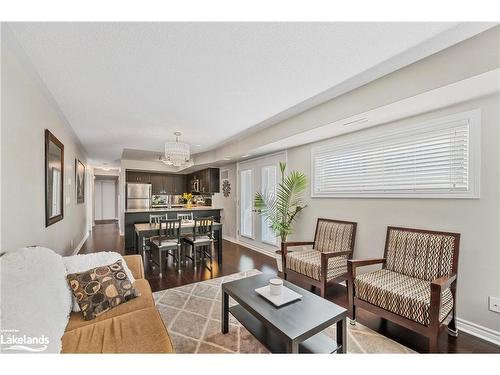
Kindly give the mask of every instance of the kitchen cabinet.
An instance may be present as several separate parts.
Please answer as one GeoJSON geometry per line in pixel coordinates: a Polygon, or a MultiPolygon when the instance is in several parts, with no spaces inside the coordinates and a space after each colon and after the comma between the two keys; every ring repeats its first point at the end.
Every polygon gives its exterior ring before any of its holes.
{"type": "Polygon", "coordinates": [[[218,193],[220,190],[220,183],[219,168],[208,168],[203,170],[195,172],[187,176],[188,181],[188,185],[189,189],[193,192],[200,193],[218,193]]]}
{"type": "Polygon", "coordinates": [[[150,173],[145,172],[127,171],[126,172],[126,182],[137,183],[150,183],[150,173]]]}
{"type": "Polygon", "coordinates": [[[151,174],[152,194],[155,195],[167,195],[165,194],[179,195],[187,191],[186,183],[187,183],[186,175],[168,174],[158,174],[154,173],[156,174],[151,174]]]}
{"type": "Polygon", "coordinates": [[[151,174],[150,180],[152,187],[152,194],[155,195],[161,195],[166,194],[166,192],[164,188],[163,180],[163,176],[160,174],[151,174]]]}
{"type": "Polygon", "coordinates": [[[188,191],[187,186],[187,176],[185,175],[173,175],[173,186],[172,191],[173,189],[173,194],[179,195],[183,193],[188,191]]]}

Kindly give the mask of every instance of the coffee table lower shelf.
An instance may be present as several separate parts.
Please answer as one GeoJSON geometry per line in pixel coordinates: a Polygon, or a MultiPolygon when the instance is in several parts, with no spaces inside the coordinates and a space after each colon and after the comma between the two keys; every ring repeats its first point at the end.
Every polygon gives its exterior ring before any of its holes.
{"type": "MultiPolygon", "coordinates": [[[[240,305],[235,305],[229,308],[229,312],[251,333],[272,353],[287,353],[287,345],[285,340],[272,329],[267,327],[244,308],[240,305]]],[[[299,344],[299,353],[304,353],[325,354],[334,353],[340,348],[335,340],[328,337],[322,333],[318,333],[299,344]]]]}

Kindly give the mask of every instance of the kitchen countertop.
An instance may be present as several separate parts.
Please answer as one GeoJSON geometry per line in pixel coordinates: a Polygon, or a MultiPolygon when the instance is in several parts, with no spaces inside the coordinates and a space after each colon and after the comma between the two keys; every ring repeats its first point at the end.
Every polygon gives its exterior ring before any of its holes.
{"type": "Polygon", "coordinates": [[[166,212],[187,211],[194,211],[215,210],[222,210],[224,209],[220,208],[209,206],[194,206],[190,208],[185,207],[169,208],[156,208],[134,209],[126,209],[124,214],[128,213],[132,213],[153,212],[166,212]]]}

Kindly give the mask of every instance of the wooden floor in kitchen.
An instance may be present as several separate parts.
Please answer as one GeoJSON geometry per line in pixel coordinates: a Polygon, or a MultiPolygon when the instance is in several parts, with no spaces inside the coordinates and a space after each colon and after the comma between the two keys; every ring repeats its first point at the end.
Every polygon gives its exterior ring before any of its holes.
{"type": "MultiPolygon", "coordinates": [[[[176,272],[173,264],[169,261],[161,279],[156,269],[146,264],[145,269],[146,277],[150,283],[153,291],[161,290],[248,270],[257,269],[263,272],[277,274],[275,259],[229,241],[223,240],[223,265],[215,265],[212,273],[201,267],[195,271],[191,268],[186,268],[180,273],[176,272]]],[[[427,339],[422,336],[358,308],[358,322],[418,352],[427,353],[427,339]]],[[[119,234],[118,224],[115,222],[96,225],[80,251],[81,254],[103,251],[116,251],[125,255],[123,238],[119,234]]],[[[440,338],[440,353],[500,353],[500,347],[489,342],[478,338],[464,332],[460,332],[458,338],[450,337],[444,331],[440,338]]],[[[342,306],[347,307],[347,298],[345,286],[335,285],[328,289],[327,299],[342,306]]],[[[296,283],[301,286],[309,289],[307,285],[296,283]]],[[[295,282],[292,278],[290,281],[295,282]]]]}

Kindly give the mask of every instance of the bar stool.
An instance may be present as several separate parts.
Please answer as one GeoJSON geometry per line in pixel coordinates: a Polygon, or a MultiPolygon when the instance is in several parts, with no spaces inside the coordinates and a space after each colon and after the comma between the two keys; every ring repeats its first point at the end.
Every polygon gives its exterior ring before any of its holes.
{"type": "Polygon", "coordinates": [[[150,245],[152,250],[154,249],[158,254],[158,265],[160,269],[159,276],[162,277],[162,271],[163,267],[161,259],[162,259],[162,252],[166,251],[166,257],[168,260],[168,256],[172,256],[175,263],[177,263],[177,271],[181,273],[181,244],[180,239],[181,219],[164,219],[159,222],[158,236],[150,238],[150,245]]]}
{"type": "Polygon", "coordinates": [[[203,262],[207,256],[210,260],[210,268],[206,267],[212,272],[213,268],[213,261],[215,257],[214,252],[214,243],[212,227],[213,227],[214,217],[210,217],[206,218],[194,218],[194,225],[192,235],[185,236],[182,241],[191,247],[191,252],[192,256],[186,256],[193,261],[194,269],[196,269],[197,257],[198,252],[203,262]]]}

